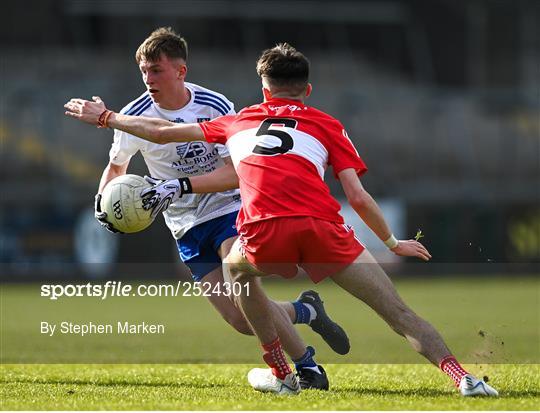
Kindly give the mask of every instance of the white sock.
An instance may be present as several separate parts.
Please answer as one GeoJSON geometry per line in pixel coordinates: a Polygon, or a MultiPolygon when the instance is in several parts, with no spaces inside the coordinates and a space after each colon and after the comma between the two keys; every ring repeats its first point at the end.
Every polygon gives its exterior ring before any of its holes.
{"type": "Polygon", "coordinates": [[[310,318],[308,323],[307,323],[308,325],[315,319],[317,315],[316,311],[312,305],[305,303],[303,303],[308,309],[310,313],[310,318]]]}

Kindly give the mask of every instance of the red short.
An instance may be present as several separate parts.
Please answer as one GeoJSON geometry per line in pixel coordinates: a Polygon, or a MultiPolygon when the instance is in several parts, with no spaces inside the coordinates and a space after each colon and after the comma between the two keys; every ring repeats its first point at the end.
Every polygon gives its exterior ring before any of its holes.
{"type": "Polygon", "coordinates": [[[355,238],[354,231],[347,225],[323,220],[311,217],[280,217],[242,225],[239,238],[243,254],[249,262],[263,272],[270,274],[278,274],[286,278],[292,278],[298,273],[298,266],[302,267],[309,275],[313,282],[317,283],[327,277],[336,273],[353,262],[365,247],[355,238]]]}

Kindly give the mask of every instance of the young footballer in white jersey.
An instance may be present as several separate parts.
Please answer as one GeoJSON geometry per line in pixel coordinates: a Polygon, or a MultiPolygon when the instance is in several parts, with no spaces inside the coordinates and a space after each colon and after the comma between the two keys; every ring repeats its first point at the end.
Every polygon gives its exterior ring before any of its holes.
{"type": "MultiPolygon", "coordinates": [[[[238,186],[238,179],[225,146],[202,141],[161,145],[152,143],[120,130],[115,130],[109,163],[103,172],[95,202],[96,217],[105,228],[112,232],[117,232],[100,208],[101,192],[111,179],[126,173],[131,157],[140,151],[148,168],[150,176],[145,178],[157,187],[144,192],[143,202],[152,206],[154,214],[163,213],[167,225],[176,241],[181,259],[190,269],[194,280],[214,284],[224,282],[222,260],[228,253],[238,234],[235,223],[241,204],[238,186]],[[191,193],[191,181],[200,191],[202,184],[204,193],[191,193]],[[159,183],[168,180],[167,194],[159,183]]],[[[168,28],[160,28],[153,32],[141,45],[135,54],[147,91],[123,108],[121,113],[141,117],[155,117],[176,123],[196,123],[235,113],[233,104],[223,95],[185,81],[186,74],[187,46],[185,40],[168,28]]],[[[344,354],[350,349],[346,333],[326,315],[322,302],[316,292],[306,291],[294,302],[274,303],[281,319],[284,339],[291,341],[306,352],[306,347],[292,327],[291,322],[310,324],[337,353],[344,354]]],[[[240,311],[227,296],[216,294],[209,297],[210,302],[230,325],[243,334],[254,334],[240,311]]],[[[297,370],[304,387],[328,388],[328,381],[321,366],[316,372],[297,359],[297,370]]]]}
{"type": "Polygon", "coordinates": [[[273,306],[261,287],[260,278],[278,267],[284,277],[293,277],[297,265],[301,265],[315,283],[329,276],[338,285],[367,304],[383,318],[394,331],[406,338],[413,348],[446,373],[454,382],[463,396],[498,396],[497,390],[467,372],[454,357],[437,331],[404,303],[387,275],[344,223],[339,213],[339,205],[322,179],[327,166],[331,165],[344,190],[350,204],[377,236],[397,255],[416,257],[427,261],[432,257],[425,247],[415,240],[396,240],[375,201],[363,187],[359,178],[367,169],[340,122],[325,113],[303,104],[311,92],[308,59],[289,45],[282,44],[263,52],[257,64],[257,71],[262,80],[264,102],[244,109],[234,116],[225,116],[209,122],[187,125],[171,125],[157,119],[140,119],[109,112],[102,101],[91,102],[75,99],[66,104],[67,114],[86,122],[99,125],[105,115],[110,127],[119,128],[154,142],[185,142],[204,138],[208,142],[227,144],[238,175],[243,204],[237,222],[240,235],[227,258],[233,279],[250,283],[250,294],[240,294],[238,303],[260,340],[269,369],[253,369],[248,375],[249,382],[257,390],[285,394],[297,394],[301,389],[284,355],[273,306]]]}

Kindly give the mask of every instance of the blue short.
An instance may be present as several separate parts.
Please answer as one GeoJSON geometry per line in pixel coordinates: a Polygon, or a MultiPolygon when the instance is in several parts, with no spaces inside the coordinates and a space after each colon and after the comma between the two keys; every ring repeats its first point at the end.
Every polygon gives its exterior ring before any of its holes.
{"type": "Polygon", "coordinates": [[[208,221],[207,221],[188,230],[182,238],[176,241],[180,257],[185,264],[190,268],[194,281],[199,281],[210,272],[221,265],[222,261],[218,253],[221,244],[227,239],[238,235],[236,227],[236,218],[239,212],[236,211],[208,221]]]}

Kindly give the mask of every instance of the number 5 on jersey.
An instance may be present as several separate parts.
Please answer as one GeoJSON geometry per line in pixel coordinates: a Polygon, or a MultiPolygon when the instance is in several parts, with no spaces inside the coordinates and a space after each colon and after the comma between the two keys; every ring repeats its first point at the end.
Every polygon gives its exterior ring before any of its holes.
{"type": "MultiPolygon", "coordinates": [[[[294,145],[294,141],[290,134],[289,134],[283,130],[277,129],[269,129],[273,126],[278,127],[290,128],[295,129],[297,125],[297,121],[289,118],[268,118],[263,121],[256,133],[256,136],[268,136],[277,138],[280,142],[280,144],[276,146],[264,146],[260,144],[265,142],[263,137],[253,149],[253,153],[255,154],[267,156],[272,156],[286,153],[292,149],[294,145]]],[[[271,144],[275,144],[275,139],[270,139],[266,143],[271,144]]]]}

